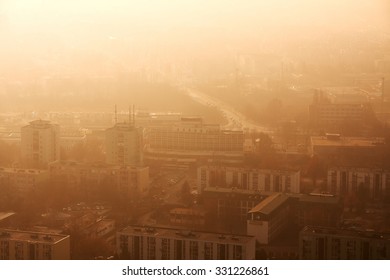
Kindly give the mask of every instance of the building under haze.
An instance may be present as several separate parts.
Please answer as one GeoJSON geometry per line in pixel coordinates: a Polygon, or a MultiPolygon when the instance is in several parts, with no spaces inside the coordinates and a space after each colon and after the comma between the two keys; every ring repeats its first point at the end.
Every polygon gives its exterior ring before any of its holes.
{"type": "Polygon", "coordinates": [[[25,231],[5,229],[0,229],[0,259],[3,260],[70,260],[70,236],[60,234],[48,233],[25,231]]]}
{"type": "Polygon", "coordinates": [[[222,130],[219,125],[205,124],[201,118],[197,117],[182,117],[180,121],[170,125],[155,126],[150,128],[147,135],[148,142],[147,149],[147,157],[150,159],[156,159],[169,161],[186,162],[195,162],[199,160],[238,161],[242,161],[244,148],[244,136],[243,131],[222,130]]]}
{"type": "Polygon", "coordinates": [[[28,125],[21,128],[21,148],[22,164],[27,167],[40,168],[45,168],[49,163],[60,159],[60,136],[59,134],[60,130],[58,125],[50,123],[49,121],[39,120],[34,120],[28,125]]]}
{"type": "Polygon", "coordinates": [[[147,191],[149,187],[149,167],[132,166],[112,165],[97,163],[86,163],[71,161],[58,161],[50,164],[49,169],[51,181],[53,183],[60,184],[64,187],[91,195],[95,194],[103,188],[108,188],[112,192],[118,194],[124,198],[130,198],[137,194],[143,193],[147,191]]]}
{"type": "Polygon", "coordinates": [[[300,232],[299,243],[299,251],[300,259],[322,260],[326,259],[331,260],[341,259],[342,260],[388,260],[390,256],[390,235],[387,233],[382,233],[371,231],[365,231],[349,230],[333,228],[307,226],[300,232]]]}
{"type": "Polygon", "coordinates": [[[382,199],[390,197],[390,171],[385,169],[377,168],[338,167],[329,167],[327,174],[327,188],[329,192],[339,195],[357,195],[363,192],[365,197],[372,199],[382,199]]]}
{"type": "Polygon", "coordinates": [[[136,226],[130,226],[117,233],[117,252],[121,259],[146,260],[160,259],[173,260],[255,260],[255,240],[254,236],[224,234],[208,232],[178,230],[174,228],[144,227],[136,226]]]}
{"type": "Polygon", "coordinates": [[[106,140],[105,144],[106,150],[106,161],[108,164],[121,165],[142,166],[143,162],[143,128],[136,128],[133,124],[129,123],[118,123],[113,127],[106,129],[106,140]]]}
{"type": "Polygon", "coordinates": [[[260,169],[247,168],[223,166],[202,166],[198,168],[198,174],[197,178],[198,182],[198,188],[199,192],[208,187],[230,188],[234,188],[246,190],[254,190],[270,192],[300,193],[300,170],[282,170],[260,169]]]}
{"type": "Polygon", "coordinates": [[[359,122],[363,121],[369,109],[369,100],[367,94],[363,91],[357,88],[341,87],[336,87],[334,88],[324,88],[317,91],[314,95],[313,101],[309,108],[311,122],[316,125],[322,125],[341,124],[344,122],[359,122]]]}
{"type": "Polygon", "coordinates": [[[49,180],[49,173],[47,170],[35,169],[8,168],[7,168],[0,167],[0,191],[9,195],[13,195],[21,197],[27,195],[43,185],[43,184],[49,180]]]}

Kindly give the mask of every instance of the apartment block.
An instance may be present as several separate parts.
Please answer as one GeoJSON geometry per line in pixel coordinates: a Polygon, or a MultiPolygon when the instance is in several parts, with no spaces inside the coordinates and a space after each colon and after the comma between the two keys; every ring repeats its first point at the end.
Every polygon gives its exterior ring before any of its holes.
{"type": "Polygon", "coordinates": [[[114,127],[108,128],[105,133],[106,133],[106,140],[105,144],[106,150],[106,163],[116,165],[121,165],[142,166],[143,162],[143,128],[136,128],[133,124],[129,123],[117,123],[114,127]]]}
{"type": "Polygon", "coordinates": [[[58,234],[37,232],[25,231],[6,229],[0,229],[0,259],[5,260],[70,260],[70,236],[58,234]]]}
{"type": "Polygon", "coordinates": [[[390,170],[387,170],[379,168],[365,168],[349,167],[343,166],[345,167],[329,167],[327,173],[327,188],[329,192],[339,195],[346,195],[351,194],[356,195],[360,192],[366,193],[371,199],[382,199],[390,196],[390,170]]]}
{"type": "Polygon", "coordinates": [[[50,123],[49,121],[40,120],[36,120],[29,123],[30,124],[21,128],[21,152],[22,162],[25,167],[34,168],[46,168],[49,163],[60,159],[60,137],[59,133],[60,129],[58,125],[50,123]]]}
{"type": "Polygon", "coordinates": [[[347,260],[351,260],[355,259],[359,260],[388,260],[390,257],[390,234],[386,233],[380,233],[372,231],[360,231],[323,227],[306,226],[300,233],[299,242],[299,251],[300,259],[325,260],[323,259],[334,260],[338,259],[347,260]]]}
{"type": "Polygon", "coordinates": [[[235,260],[251,260],[255,259],[255,240],[253,236],[239,235],[229,235],[209,232],[191,231],[185,231],[172,228],[130,226],[117,233],[117,252],[120,257],[124,259],[136,259],[150,260],[157,259],[180,260],[206,260],[211,259],[222,260],[226,260],[230,259],[235,260]]]}
{"type": "Polygon", "coordinates": [[[227,188],[234,188],[248,190],[255,190],[269,192],[275,192],[298,193],[300,192],[300,171],[294,170],[282,170],[258,169],[234,167],[222,166],[203,166],[198,168],[197,180],[198,186],[198,191],[201,192],[206,188],[210,187],[227,188]]]}
{"type": "Polygon", "coordinates": [[[44,183],[49,181],[49,173],[47,170],[35,169],[8,168],[0,167],[0,189],[2,189],[2,192],[7,192],[12,193],[19,196],[23,196],[34,190],[38,187],[44,183]]]}

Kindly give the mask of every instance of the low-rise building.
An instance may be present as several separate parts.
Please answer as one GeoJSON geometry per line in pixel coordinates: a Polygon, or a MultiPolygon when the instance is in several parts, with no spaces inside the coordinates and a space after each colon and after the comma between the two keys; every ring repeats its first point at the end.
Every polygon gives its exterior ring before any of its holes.
{"type": "Polygon", "coordinates": [[[265,199],[253,208],[248,212],[247,230],[247,234],[255,236],[257,241],[261,244],[268,244],[280,235],[282,231],[286,228],[289,222],[290,214],[290,204],[286,201],[290,198],[286,195],[281,193],[275,193],[265,199]]]}
{"type": "Polygon", "coordinates": [[[130,226],[117,233],[117,254],[124,259],[139,259],[150,260],[157,259],[180,260],[206,260],[210,259],[219,260],[251,260],[255,259],[255,239],[253,236],[239,235],[228,235],[210,232],[190,231],[184,231],[171,228],[150,227],[146,228],[138,226],[130,226]]]}
{"type": "Polygon", "coordinates": [[[205,124],[201,118],[197,117],[182,117],[179,122],[174,123],[170,125],[152,126],[147,131],[147,149],[145,156],[150,160],[159,160],[183,163],[191,163],[199,161],[207,161],[242,162],[244,151],[244,135],[243,131],[239,131],[225,130],[221,129],[219,125],[205,124]]]}
{"type": "Polygon", "coordinates": [[[47,170],[35,169],[9,168],[0,167],[0,188],[4,192],[10,193],[14,194],[18,196],[23,196],[33,191],[44,183],[49,181],[49,173],[47,170]]]}
{"type": "Polygon", "coordinates": [[[198,190],[200,194],[204,189],[209,187],[228,188],[234,188],[248,190],[255,190],[269,192],[300,193],[300,170],[283,170],[261,169],[247,168],[223,166],[203,166],[198,168],[197,180],[198,182],[198,190]]]}
{"type": "Polygon", "coordinates": [[[367,94],[363,91],[357,88],[339,87],[335,87],[333,88],[324,88],[317,91],[314,95],[313,101],[309,108],[310,118],[311,122],[316,125],[326,125],[339,124],[345,122],[359,122],[363,121],[370,107],[369,104],[369,100],[367,94]]]}
{"type": "Polygon", "coordinates": [[[381,199],[390,197],[390,170],[387,170],[379,168],[368,168],[346,167],[348,166],[340,167],[329,167],[327,173],[327,190],[333,194],[342,195],[358,195],[359,192],[363,193],[371,199],[381,199]]]}
{"type": "Polygon", "coordinates": [[[57,161],[49,165],[50,177],[53,182],[58,181],[71,188],[82,188],[86,191],[95,192],[103,185],[110,186],[124,197],[129,197],[135,194],[143,193],[149,189],[149,167],[123,166],[111,165],[99,163],[84,163],[72,161],[57,161]],[[85,188],[91,188],[87,191],[85,188]]]}
{"type": "Polygon", "coordinates": [[[361,231],[322,227],[307,226],[300,232],[299,243],[299,251],[300,259],[308,259],[321,260],[325,259],[332,260],[338,259],[347,260],[353,259],[370,260],[388,260],[390,257],[390,234],[370,231],[361,231]]]}
{"type": "Polygon", "coordinates": [[[70,260],[70,236],[67,235],[48,233],[25,231],[6,229],[0,229],[0,259],[5,260],[70,260]]]}
{"type": "Polygon", "coordinates": [[[355,161],[356,163],[376,160],[381,158],[384,145],[384,139],[382,138],[349,137],[343,137],[339,134],[327,134],[324,136],[312,136],[311,138],[310,151],[311,155],[316,155],[327,163],[333,163],[341,161],[355,161]]]}
{"type": "Polygon", "coordinates": [[[169,215],[170,213],[170,223],[173,225],[191,227],[197,228],[201,228],[205,226],[206,224],[207,217],[206,216],[207,212],[205,210],[193,208],[175,208],[171,210],[170,209],[169,215]]]}

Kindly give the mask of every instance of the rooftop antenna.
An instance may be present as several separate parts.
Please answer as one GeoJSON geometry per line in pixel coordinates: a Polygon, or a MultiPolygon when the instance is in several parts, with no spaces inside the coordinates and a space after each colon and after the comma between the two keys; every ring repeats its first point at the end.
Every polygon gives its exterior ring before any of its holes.
{"type": "Polygon", "coordinates": [[[117,124],[117,106],[115,103],[115,124],[117,124]]]}

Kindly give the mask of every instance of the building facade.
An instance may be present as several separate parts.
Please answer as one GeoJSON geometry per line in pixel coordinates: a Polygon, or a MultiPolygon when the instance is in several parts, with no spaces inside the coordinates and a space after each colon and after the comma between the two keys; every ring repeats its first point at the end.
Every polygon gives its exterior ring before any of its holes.
{"type": "Polygon", "coordinates": [[[269,192],[269,191],[273,192],[300,193],[300,171],[288,170],[281,170],[259,169],[219,166],[203,166],[198,168],[197,180],[199,192],[208,187],[233,188],[248,190],[255,190],[269,192]]]}
{"type": "Polygon", "coordinates": [[[24,231],[5,229],[0,229],[0,259],[3,260],[70,260],[70,236],[58,234],[37,232],[24,231]]]}
{"type": "Polygon", "coordinates": [[[153,227],[146,228],[134,226],[130,226],[117,233],[117,252],[120,257],[124,259],[136,259],[151,260],[156,259],[179,260],[230,260],[251,260],[255,259],[255,240],[253,236],[239,235],[226,235],[218,233],[200,232],[198,231],[194,232],[178,230],[173,228],[161,228],[153,227]]]}
{"type": "Polygon", "coordinates": [[[168,161],[195,162],[201,160],[217,160],[237,162],[243,160],[244,144],[244,136],[243,131],[222,130],[219,125],[204,124],[202,119],[197,117],[182,117],[180,121],[169,126],[165,125],[152,127],[149,128],[147,134],[147,157],[151,159],[160,159],[168,161]]]}
{"type": "Polygon", "coordinates": [[[299,242],[299,251],[300,259],[313,260],[334,260],[338,259],[345,260],[351,260],[355,259],[359,260],[388,260],[390,257],[390,236],[389,234],[373,232],[337,229],[337,228],[318,227],[308,226],[303,229],[300,233],[299,242]]]}
{"type": "Polygon", "coordinates": [[[43,120],[34,120],[28,125],[21,128],[21,156],[23,165],[30,168],[46,168],[49,163],[60,159],[60,153],[59,126],[43,120]]]}
{"type": "Polygon", "coordinates": [[[53,182],[58,182],[70,188],[77,189],[93,193],[97,191],[101,186],[110,187],[115,192],[125,198],[133,197],[133,195],[142,193],[147,191],[149,187],[149,167],[124,166],[101,164],[93,164],[70,161],[58,161],[50,164],[49,168],[50,176],[50,180],[53,182]]]}
{"type": "Polygon", "coordinates": [[[47,170],[35,169],[8,168],[0,167],[0,191],[14,194],[18,196],[24,196],[28,194],[33,191],[44,183],[49,181],[49,173],[47,170]]]}
{"type": "Polygon", "coordinates": [[[313,124],[320,125],[326,125],[339,124],[345,122],[359,122],[363,121],[369,109],[369,105],[368,98],[365,92],[356,88],[348,88],[343,87],[339,88],[325,88],[317,91],[314,95],[313,101],[309,108],[310,119],[313,124]]]}
{"type": "Polygon", "coordinates": [[[106,150],[106,163],[116,165],[121,165],[142,166],[143,162],[143,128],[137,128],[133,125],[129,123],[117,123],[114,127],[108,128],[105,133],[106,133],[106,140],[105,144],[106,150]]]}
{"type": "Polygon", "coordinates": [[[288,201],[289,197],[281,193],[276,193],[266,198],[266,199],[261,202],[248,212],[247,229],[247,234],[255,236],[257,241],[261,244],[267,244],[271,242],[280,235],[283,231],[288,225],[290,220],[290,204],[286,202],[288,201]]]}
{"type": "Polygon", "coordinates": [[[329,167],[327,173],[327,188],[329,192],[339,195],[346,195],[351,194],[356,195],[360,192],[366,193],[371,199],[382,199],[390,196],[390,170],[388,170],[377,168],[367,168],[345,167],[329,167]]]}

